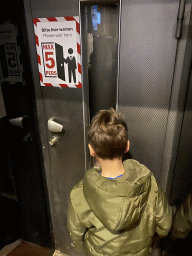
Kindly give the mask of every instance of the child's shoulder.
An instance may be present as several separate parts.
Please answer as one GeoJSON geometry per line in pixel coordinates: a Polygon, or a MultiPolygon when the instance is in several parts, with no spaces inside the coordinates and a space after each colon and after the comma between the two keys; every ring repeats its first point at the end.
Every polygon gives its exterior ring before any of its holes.
{"type": "MultiPolygon", "coordinates": [[[[71,189],[71,193],[76,194],[77,192],[78,194],[80,190],[83,190],[83,183],[84,179],[81,180],[73,186],[72,191],[71,189]]],[[[96,167],[93,168],[88,170],[85,174],[84,178],[87,176],[93,175],[95,173],[99,173],[97,172],[101,171],[101,169],[96,167]]]]}
{"type": "Polygon", "coordinates": [[[70,198],[71,202],[75,211],[78,215],[82,213],[87,210],[87,211],[91,209],[90,208],[84,196],[83,189],[83,179],[76,184],[74,186],[72,190],[71,189],[70,198]]]}
{"type": "Polygon", "coordinates": [[[80,181],[76,184],[74,185],[70,193],[70,196],[71,202],[75,203],[73,202],[79,201],[82,196],[83,192],[83,180],[80,181]]]}
{"type": "Polygon", "coordinates": [[[79,192],[83,187],[83,180],[80,180],[79,182],[74,185],[71,191],[71,194],[75,194],[79,192]]]}

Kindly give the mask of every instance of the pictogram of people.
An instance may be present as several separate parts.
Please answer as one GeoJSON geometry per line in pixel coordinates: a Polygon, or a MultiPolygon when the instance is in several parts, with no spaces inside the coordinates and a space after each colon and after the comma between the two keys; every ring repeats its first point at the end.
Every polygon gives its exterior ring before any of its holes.
{"type": "Polygon", "coordinates": [[[76,68],[77,70],[76,60],[74,56],[71,54],[73,54],[73,50],[74,49],[70,48],[68,49],[68,53],[71,55],[69,56],[65,59],[64,57],[64,61],[67,65],[68,63],[68,71],[69,83],[71,83],[71,75],[73,75],[73,80],[75,84],[76,82],[76,68]]]}

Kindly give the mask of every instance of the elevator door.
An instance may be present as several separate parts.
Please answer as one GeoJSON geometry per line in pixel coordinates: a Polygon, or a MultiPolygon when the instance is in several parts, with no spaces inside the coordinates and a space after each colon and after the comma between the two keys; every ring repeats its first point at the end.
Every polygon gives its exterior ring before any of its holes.
{"type": "Polygon", "coordinates": [[[159,181],[163,155],[168,114],[171,93],[175,59],[176,55],[177,40],[175,36],[176,32],[177,16],[179,5],[179,1],[161,1],[157,0],[153,1],[138,1],[132,0],[128,1],[124,0],[122,2],[121,31],[120,58],[119,73],[120,71],[118,97],[118,110],[122,112],[125,116],[129,131],[130,149],[131,157],[146,165],[154,174],[157,180],[159,181]]]}
{"type": "MultiPolygon", "coordinates": [[[[129,130],[131,145],[131,151],[132,157],[147,165],[155,174],[158,178],[158,173],[161,164],[169,102],[176,50],[175,28],[177,20],[177,14],[179,5],[179,1],[142,1],[123,0],[122,2],[120,50],[119,84],[118,99],[119,110],[125,115],[129,130]]],[[[29,1],[25,1],[26,11],[26,16],[28,20],[29,40],[30,52],[32,61],[36,90],[42,97],[42,113],[40,108],[39,112],[44,114],[43,118],[39,115],[40,129],[44,135],[43,148],[44,152],[48,151],[49,159],[45,160],[46,167],[50,186],[49,190],[52,213],[53,226],[56,248],[63,253],[71,255],[81,255],[71,245],[67,228],[67,216],[68,200],[69,194],[73,185],[83,178],[85,169],[84,156],[83,106],[89,105],[89,101],[85,102],[80,88],[73,89],[73,88],[40,87],[39,82],[35,47],[34,32],[32,24],[33,18],[41,18],[71,16],[78,16],[78,0],[64,1],[59,1],[31,0],[29,5],[29,1]],[[64,126],[64,132],[58,134],[50,132],[47,128],[47,123],[50,118],[64,126]],[[46,142],[53,136],[58,137],[58,144],[54,145],[50,145],[46,142]],[[46,125],[46,129],[41,129],[46,125]]],[[[102,98],[104,104],[111,91],[110,87],[107,91],[97,91],[98,98],[102,98]]],[[[106,55],[108,53],[111,58],[111,63],[113,60],[108,46],[106,42],[101,49],[106,55]],[[106,52],[103,51],[106,46],[106,52]]],[[[100,82],[100,89],[108,79],[112,81],[110,76],[100,82]]],[[[83,89],[87,97],[85,81],[83,81],[83,89]]],[[[105,39],[105,42],[110,41],[110,33],[105,39]]],[[[115,62],[119,62],[115,51],[115,62]]],[[[99,108],[106,108],[106,105],[100,105],[99,108]]],[[[85,74],[86,70],[83,67],[82,74],[85,74]]],[[[116,91],[113,91],[112,95],[116,97],[116,91]]],[[[119,41],[118,33],[114,35],[119,41]]],[[[104,59],[107,66],[110,63],[104,59]]],[[[38,97],[37,105],[41,103],[38,97]]],[[[81,51],[84,57],[85,52],[81,51]]],[[[92,40],[90,35],[88,39],[92,40]]],[[[99,76],[95,79],[101,79],[99,76]]],[[[92,97],[95,97],[95,91],[92,97]]]]}

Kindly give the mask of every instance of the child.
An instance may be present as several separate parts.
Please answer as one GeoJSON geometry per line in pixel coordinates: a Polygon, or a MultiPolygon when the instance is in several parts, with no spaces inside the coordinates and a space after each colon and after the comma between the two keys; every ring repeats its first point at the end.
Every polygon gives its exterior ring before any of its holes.
{"type": "Polygon", "coordinates": [[[130,255],[145,256],[150,255],[149,251],[151,246],[153,237],[156,231],[162,237],[166,236],[171,228],[172,220],[172,212],[170,207],[163,192],[157,184],[154,176],[145,166],[134,160],[127,160],[122,163],[123,154],[129,150],[128,131],[127,126],[121,115],[113,109],[109,110],[102,110],[93,118],[89,133],[89,148],[91,156],[95,156],[101,165],[101,168],[93,168],[86,172],[84,179],[74,186],[70,194],[70,200],[68,212],[68,228],[75,247],[80,250],[84,249],[86,256],[101,256],[105,255],[118,256],[126,256],[130,255]]]}

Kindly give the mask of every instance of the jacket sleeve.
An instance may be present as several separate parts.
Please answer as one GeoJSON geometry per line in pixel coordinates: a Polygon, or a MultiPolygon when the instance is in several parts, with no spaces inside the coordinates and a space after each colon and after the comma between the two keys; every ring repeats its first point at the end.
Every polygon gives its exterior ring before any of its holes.
{"type": "Polygon", "coordinates": [[[165,194],[161,188],[159,186],[158,188],[158,192],[156,204],[156,231],[159,235],[161,238],[167,236],[171,228],[172,224],[172,209],[168,202],[168,201],[165,194]]]}
{"type": "Polygon", "coordinates": [[[84,236],[86,231],[86,227],[82,226],[80,222],[78,216],[75,211],[71,202],[71,199],[68,206],[68,210],[67,223],[68,229],[71,237],[73,241],[73,245],[74,245],[76,249],[80,251],[83,250],[83,246],[84,236]]]}
{"type": "Polygon", "coordinates": [[[192,229],[192,194],[190,193],[187,197],[183,204],[177,209],[175,216],[173,220],[173,225],[171,234],[172,238],[177,239],[179,238],[184,239],[186,238],[188,234],[192,229]]]}

